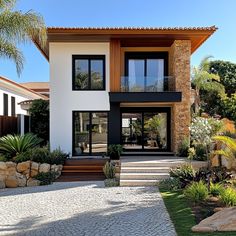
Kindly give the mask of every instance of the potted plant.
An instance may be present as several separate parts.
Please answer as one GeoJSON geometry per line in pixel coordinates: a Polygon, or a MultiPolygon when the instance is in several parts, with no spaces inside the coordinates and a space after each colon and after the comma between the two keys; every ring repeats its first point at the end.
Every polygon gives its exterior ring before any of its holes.
{"type": "Polygon", "coordinates": [[[110,159],[115,160],[119,160],[121,153],[122,155],[123,149],[122,145],[118,144],[112,144],[108,146],[108,151],[107,153],[109,157],[110,155],[110,159]]]}

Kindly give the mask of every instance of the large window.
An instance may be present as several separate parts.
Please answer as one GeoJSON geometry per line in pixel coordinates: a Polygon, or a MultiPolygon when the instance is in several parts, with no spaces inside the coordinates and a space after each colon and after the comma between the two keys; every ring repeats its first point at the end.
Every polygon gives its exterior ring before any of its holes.
{"type": "Polygon", "coordinates": [[[99,153],[106,153],[107,149],[107,112],[84,112],[74,111],[73,114],[73,155],[77,156],[78,155],[89,155],[99,153]]]}
{"type": "Polygon", "coordinates": [[[83,55],[73,55],[73,69],[73,90],[105,90],[105,56],[103,55],[91,55],[87,56],[83,55]]]}
{"type": "Polygon", "coordinates": [[[122,90],[126,92],[159,92],[163,91],[168,90],[167,71],[167,62],[168,54],[164,52],[127,52],[125,55],[126,64],[125,65],[125,76],[122,80],[122,90]]]}
{"type": "Polygon", "coordinates": [[[11,96],[11,116],[15,116],[16,114],[16,106],[15,97],[11,96]]]}

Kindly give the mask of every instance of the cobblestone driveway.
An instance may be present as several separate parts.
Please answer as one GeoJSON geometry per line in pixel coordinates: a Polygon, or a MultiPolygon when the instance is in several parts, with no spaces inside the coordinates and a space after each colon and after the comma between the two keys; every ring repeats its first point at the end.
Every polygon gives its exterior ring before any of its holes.
{"type": "Polygon", "coordinates": [[[49,186],[0,190],[0,235],[30,235],[34,236],[59,235],[67,236],[71,235],[82,236],[120,236],[124,235],[131,236],[135,235],[147,236],[151,235],[170,236],[176,235],[174,228],[170,220],[159,192],[153,187],[128,187],[104,188],[102,182],[76,182],[72,183],[55,183],[49,186]]]}

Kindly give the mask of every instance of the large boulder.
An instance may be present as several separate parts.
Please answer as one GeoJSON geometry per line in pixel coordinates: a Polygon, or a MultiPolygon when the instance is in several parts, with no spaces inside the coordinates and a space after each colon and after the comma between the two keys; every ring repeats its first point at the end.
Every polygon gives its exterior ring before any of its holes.
{"type": "Polygon", "coordinates": [[[2,176],[6,174],[7,168],[6,162],[0,162],[0,176],[2,176]]]}
{"type": "Polygon", "coordinates": [[[18,181],[16,176],[8,176],[5,181],[5,184],[7,188],[14,188],[18,187],[18,181]]]}
{"type": "Polygon", "coordinates": [[[25,173],[29,172],[31,163],[30,161],[26,161],[24,162],[18,163],[17,167],[17,171],[21,173],[25,173]]]}
{"type": "Polygon", "coordinates": [[[39,172],[39,163],[35,162],[32,162],[31,165],[31,169],[30,176],[32,177],[36,176],[39,172]]]}
{"type": "Polygon", "coordinates": [[[16,175],[16,168],[17,164],[13,162],[6,162],[7,169],[5,173],[7,174],[5,175],[10,175],[11,176],[16,175]]]}
{"type": "Polygon", "coordinates": [[[18,173],[16,173],[16,176],[19,188],[20,187],[25,187],[27,182],[27,179],[25,175],[18,173]]]}
{"type": "Polygon", "coordinates": [[[232,207],[230,208],[226,208],[201,221],[198,225],[192,227],[192,231],[195,232],[205,232],[224,231],[236,231],[236,207],[232,207]]]}
{"type": "Polygon", "coordinates": [[[29,178],[27,181],[27,187],[39,186],[40,185],[40,181],[32,178],[29,178]]]}
{"type": "Polygon", "coordinates": [[[40,165],[39,168],[39,172],[42,173],[46,173],[50,171],[50,164],[44,163],[40,165]]]}

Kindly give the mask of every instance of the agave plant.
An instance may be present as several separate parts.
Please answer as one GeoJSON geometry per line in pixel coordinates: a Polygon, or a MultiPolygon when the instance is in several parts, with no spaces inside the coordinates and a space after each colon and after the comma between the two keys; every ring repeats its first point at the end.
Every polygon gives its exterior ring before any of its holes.
{"type": "Polygon", "coordinates": [[[1,138],[0,139],[0,153],[1,153],[14,157],[18,154],[22,153],[39,145],[42,141],[43,140],[37,137],[37,136],[30,133],[23,135],[8,135],[1,138]]]}
{"type": "Polygon", "coordinates": [[[225,148],[220,150],[217,150],[212,153],[214,155],[222,155],[227,158],[232,159],[236,158],[236,140],[232,138],[225,136],[216,136],[212,138],[214,139],[213,140],[217,141],[225,145],[225,148]]]}

